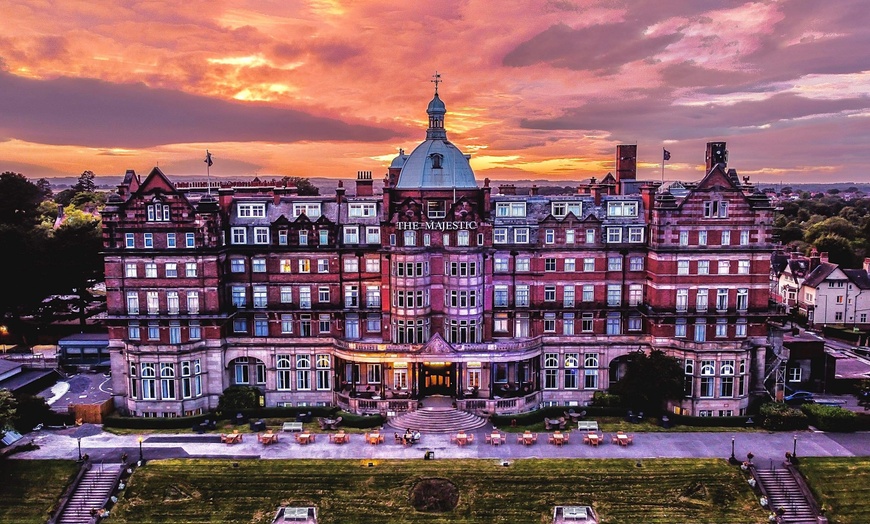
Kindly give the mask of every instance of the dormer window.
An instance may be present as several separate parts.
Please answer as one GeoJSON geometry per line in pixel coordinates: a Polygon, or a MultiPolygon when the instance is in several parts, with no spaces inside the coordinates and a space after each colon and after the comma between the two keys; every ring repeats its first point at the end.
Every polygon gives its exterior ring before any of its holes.
{"type": "Polygon", "coordinates": [[[430,154],[430,158],[432,163],[432,169],[442,169],[443,157],[443,155],[436,153],[431,155],[430,154]]]}
{"type": "Polygon", "coordinates": [[[446,217],[446,201],[440,200],[427,201],[427,214],[428,218],[433,219],[440,219],[446,217]]]}
{"type": "Polygon", "coordinates": [[[169,205],[163,203],[159,200],[155,199],[147,207],[147,221],[170,221],[170,210],[169,205]]]}

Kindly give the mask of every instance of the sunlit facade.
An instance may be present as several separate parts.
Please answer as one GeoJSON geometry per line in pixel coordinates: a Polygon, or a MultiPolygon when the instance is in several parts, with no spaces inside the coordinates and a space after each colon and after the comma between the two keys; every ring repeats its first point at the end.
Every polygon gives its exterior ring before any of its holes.
{"type": "Polygon", "coordinates": [[[549,405],[580,406],[621,378],[627,354],[658,348],[679,359],[685,372],[685,397],[668,406],[674,412],[705,416],[743,415],[753,391],[762,383],[768,336],[768,282],[773,210],[766,197],[728,168],[724,142],[708,143],[705,175],[699,183],[666,189],[636,180],[636,145],[618,146],[615,173],[584,182],[573,195],[518,194],[514,185],[492,188],[488,179],[478,183],[465,155],[447,139],[444,104],[437,93],[429,105],[427,137],[411,154],[400,153],[386,171],[383,192],[376,191],[371,172],[360,172],[351,192],[341,186],[331,196],[302,196],[281,181],[223,182],[214,186],[175,184],[156,167],[143,181],[130,171],[103,211],[110,346],[116,407],[135,416],[184,416],[215,409],[220,394],[232,384],[258,387],[266,406],[338,405],[350,411],[391,414],[416,409],[417,399],[431,395],[453,396],[458,408],[479,413],[515,413],[549,405]]]}

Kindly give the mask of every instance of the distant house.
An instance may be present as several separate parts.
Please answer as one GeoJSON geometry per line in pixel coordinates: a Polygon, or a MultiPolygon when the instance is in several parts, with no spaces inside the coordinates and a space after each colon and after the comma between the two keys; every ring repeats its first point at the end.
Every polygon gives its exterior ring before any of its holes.
{"type": "Polygon", "coordinates": [[[823,327],[829,324],[842,325],[863,329],[870,328],[870,274],[870,258],[864,260],[863,269],[844,269],[828,261],[827,252],[810,258],[810,270],[800,288],[798,299],[799,314],[807,319],[808,326],[823,327]]]}
{"type": "Polygon", "coordinates": [[[26,366],[24,362],[20,362],[7,359],[0,359],[0,389],[7,389],[14,394],[22,393],[27,394],[33,394],[37,392],[48,385],[53,384],[57,377],[57,373],[53,370],[39,369],[31,369],[26,366]]]}
{"type": "Polygon", "coordinates": [[[58,354],[59,364],[63,367],[89,367],[102,366],[109,367],[108,333],[84,333],[68,336],[58,341],[58,354]]]}
{"type": "MultiPolygon", "coordinates": [[[[797,307],[800,289],[807,275],[811,269],[811,259],[794,252],[790,254],[774,253],[771,259],[771,298],[782,307],[783,312],[790,313],[797,307]]],[[[820,262],[817,257],[815,262],[820,262]]]]}

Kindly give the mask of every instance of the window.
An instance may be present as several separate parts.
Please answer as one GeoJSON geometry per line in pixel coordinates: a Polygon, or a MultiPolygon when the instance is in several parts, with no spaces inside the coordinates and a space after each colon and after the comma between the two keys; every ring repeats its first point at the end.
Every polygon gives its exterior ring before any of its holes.
{"type": "Polygon", "coordinates": [[[467,230],[458,230],[457,233],[457,246],[468,246],[470,241],[470,232],[467,230]]]}
{"type": "Polygon", "coordinates": [[[237,216],[240,218],[261,218],[265,217],[266,203],[239,203],[237,206],[237,216]]]}
{"type": "Polygon", "coordinates": [[[232,299],[232,305],[238,308],[244,308],[246,304],[246,291],[245,287],[241,286],[233,286],[231,295],[232,299]]]}
{"type": "Polygon", "coordinates": [[[524,338],[529,337],[530,331],[529,332],[530,323],[530,319],[528,313],[518,313],[515,319],[515,329],[514,336],[520,338],[524,338]]]}
{"type": "Polygon", "coordinates": [[[359,228],[356,226],[344,226],[343,231],[343,240],[345,244],[359,244],[359,228]]]}
{"type": "Polygon", "coordinates": [[[728,260],[719,260],[718,265],[718,274],[721,275],[726,275],[730,273],[730,261],[728,260]]]}
{"type": "Polygon", "coordinates": [[[679,245],[684,246],[688,246],[689,242],[689,236],[688,231],[684,230],[680,230],[679,233],[679,245]]]}
{"type": "Polygon", "coordinates": [[[582,302],[594,302],[594,285],[588,284],[590,285],[583,285],[582,292],[582,302]]]}
{"type": "Polygon", "coordinates": [[[584,356],[584,389],[598,389],[598,375],[599,357],[598,353],[586,353],[584,356]]]}
{"type": "Polygon", "coordinates": [[[201,331],[201,326],[199,320],[190,320],[188,326],[188,336],[190,340],[199,340],[202,338],[201,331]]]}
{"type": "Polygon", "coordinates": [[[676,289],[676,301],[675,303],[676,311],[680,312],[684,312],[688,310],[688,289],[676,289]]]}
{"type": "Polygon", "coordinates": [[[277,379],[276,388],[279,390],[287,390],[291,389],[291,356],[287,354],[277,354],[276,359],[277,379]]]}
{"type": "Polygon", "coordinates": [[[606,334],[611,335],[620,335],[622,330],[621,329],[621,318],[619,313],[608,313],[606,324],[606,334]]]}
{"type": "Polygon", "coordinates": [[[496,257],[494,260],[494,272],[502,273],[509,271],[509,259],[504,257],[496,257]]]}
{"type": "Polygon", "coordinates": [[[642,321],[641,317],[637,316],[631,316],[628,318],[627,327],[628,331],[640,331],[642,328],[642,321]]]}
{"type": "Polygon", "coordinates": [[[707,311],[708,305],[708,289],[704,288],[699,288],[696,293],[696,312],[703,312],[707,311]]]}
{"type": "Polygon", "coordinates": [[[712,398],[714,395],[714,386],[715,362],[711,360],[701,360],[701,370],[700,372],[701,376],[699,396],[703,398],[712,398]]]}
{"type": "Polygon", "coordinates": [[[677,275],[689,275],[689,260],[677,260],[677,275]]]}
{"type": "Polygon", "coordinates": [[[551,244],[555,243],[555,231],[552,229],[546,229],[545,232],[545,243],[547,244],[551,244]]]}
{"type": "Polygon", "coordinates": [[[622,257],[618,256],[613,257],[608,257],[608,271],[622,271],[622,257]]]}
{"type": "Polygon", "coordinates": [[[621,303],[621,285],[617,284],[615,285],[607,285],[607,306],[619,306],[621,303]]]}
{"type": "Polygon", "coordinates": [[[315,364],[317,376],[316,381],[316,388],[319,390],[329,390],[331,387],[331,371],[330,356],[326,354],[319,354],[315,356],[315,364]]]}
{"type": "Polygon", "coordinates": [[[156,322],[149,322],[148,327],[148,340],[160,341],[160,333],[159,324],[156,322]]]}
{"type": "Polygon", "coordinates": [[[154,203],[147,205],[147,221],[170,221],[170,206],[155,200],[154,203]]]}
{"type": "Polygon", "coordinates": [[[359,285],[345,285],[345,307],[359,308],[359,285]]]}
{"type": "Polygon", "coordinates": [[[366,287],[366,308],[378,308],[381,306],[380,289],[377,285],[366,287]]]}
{"type": "Polygon", "coordinates": [[[267,286],[253,286],[253,304],[254,308],[263,308],[267,307],[268,299],[267,286]]]}
{"type": "Polygon", "coordinates": [[[695,342],[706,342],[706,321],[703,319],[698,319],[695,323],[695,339],[694,337],[695,342]]]}
{"type": "Polygon", "coordinates": [[[548,272],[552,272],[556,271],[556,259],[554,258],[546,258],[545,261],[545,271],[548,272]]]}
{"type": "Polygon", "coordinates": [[[543,357],[544,365],[544,389],[558,389],[558,384],[557,380],[558,376],[558,367],[559,357],[557,353],[544,353],[543,357]]]}
{"type": "Polygon", "coordinates": [[[496,313],[494,316],[493,331],[497,333],[508,333],[508,313],[496,313]]]}
{"type": "Polygon", "coordinates": [[[167,233],[166,238],[166,239],[167,248],[175,248],[177,247],[176,240],[176,234],[174,233],[167,233]]]}
{"type": "Polygon", "coordinates": [[[293,327],[292,316],[289,314],[282,314],[280,318],[281,326],[281,334],[293,334],[293,327]]]}
{"type": "Polygon", "coordinates": [[[593,258],[584,258],[584,262],[583,271],[586,272],[591,272],[595,271],[595,259],[593,258]]]}
{"type": "Polygon", "coordinates": [[[563,288],[563,307],[573,308],[575,304],[575,289],[574,285],[565,285],[563,288]]]}
{"type": "Polygon", "coordinates": [[[496,205],[496,217],[526,217],[526,202],[498,202],[496,205]]]}
{"type": "Polygon", "coordinates": [[[296,355],[296,390],[311,390],[310,376],[311,360],[311,355],[296,355]]]}
{"type": "Polygon", "coordinates": [[[237,318],[233,320],[233,333],[242,333],[247,334],[247,319],[243,318],[237,318]]]}
{"type": "Polygon", "coordinates": [[[716,307],[717,311],[722,312],[726,311],[728,307],[728,288],[717,288],[716,307]]]}
{"type": "Polygon", "coordinates": [[[311,288],[308,286],[303,286],[299,288],[299,298],[300,308],[307,309],[311,309],[311,288]]]}
{"type": "Polygon", "coordinates": [[[139,313],[139,298],[137,292],[127,292],[126,303],[127,301],[127,313],[133,315],[139,313]]]}
{"type": "Polygon", "coordinates": [[[197,264],[194,262],[187,262],[185,268],[185,276],[188,278],[193,278],[197,276],[197,264]]]}
{"type": "Polygon", "coordinates": [[[731,232],[729,231],[722,231],[721,236],[721,245],[723,246],[727,246],[731,244],[731,232]]]}
{"type": "Polygon", "coordinates": [[[592,332],[594,327],[594,313],[583,313],[581,319],[581,332],[592,332]]]}
{"type": "Polygon", "coordinates": [[[802,367],[789,366],[787,372],[787,380],[790,382],[802,382],[802,367]]]}
{"type": "Polygon", "coordinates": [[[742,338],[747,337],[747,323],[746,319],[738,319],[735,325],[735,337],[742,338]]]}
{"type": "Polygon", "coordinates": [[[629,271],[644,271],[644,257],[629,257],[629,271]]]}
{"type": "Polygon", "coordinates": [[[618,243],[622,242],[622,228],[609,227],[606,228],[607,236],[607,243],[618,243]]]}
{"type": "Polygon", "coordinates": [[[266,258],[252,258],[252,272],[259,273],[266,273],[266,258]]]}
{"type": "Polygon", "coordinates": [[[707,231],[705,230],[699,230],[698,233],[698,245],[702,246],[707,245],[708,238],[707,231]]]}
{"type": "Polygon", "coordinates": [[[367,383],[381,383],[381,364],[369,364],[367,368],[367,383]]]}
{"type": "Polygon", "coordinates": [[[629,306],[637,306],[641,304],[643,300],[643,286],[640,284],[630,284],[629,287],[629,306]]]}
{"type": "Polygon", "coordinates": [[[576,270],[576,260],[573,258],[567,258],[565,259],[564,260],[564,272],[575,272],[576,270]]]}
{"type": "Polygon", "coordinates": [[[736,309],[739,311],[746,311],[748,308],[749,292],[748,288],[738,288],[736,298],[736,309]]]}
{"type": "Polygon", "coordinates": [[[596,243],[595,242],[595,229],[586,229],[585,236],[585,243],[590,244],[596,243]]]}
{"type": "Polygon", "coordinates": [[[145,263],[145,278],[157,278],[157,264],[152,262],[148,262],[150,263],[145,263]]]}
{"type": "Polygon", "coordinates": [[[631,243],[642,243],[644,236],[644,227],[628,227],[628,241],[631,243]]]}
{"type": "Polygon", "coordinates": [[[366,331],[370,333],[380,333],[381,329],[381,316],[376,313],[369,313],[366,317],[366,331]]]}
{"type": "Polygon", "coordinates": [[[309,241],[309,232],[306,230],[302,230],[298,231],[298,244],[301,246],[308,245],[309,241]]]}
{"type": "Polygon", "coordinates": [[[574,244],[575,242],[575,230],[573,229],[569,229],[565,230],[565,243],[568,244],[574,244]]]}
{"type": "Polygon", "coordinates": [[[738,263],[738,274],[749,274],[750,272],[750,261],[748,260],[739,260],[738,263]]]}
{"type": "Polygon", "coordinates": [[[699,260],[697,263],[697,271],[698,275],[708,275],[709,273],[709,260],[699,260]]]}
{"type": "Polygon", "coordinates": [[[243,259],[236,258],[230,260],[230,271],[233,273],[241,273],[245,272],[245,260],[243,259]]]}
{"type": "Polygon", "coordinates": [[[728,218],[728,201],[705,201],[703,205],[704,207],[704,218],[728,218]]]}
{"type": "Polygon", "coordinates": [[[685,318],[677,318],[675,324],[675,338],[685,338],[687,335],[687,322],[685,318]]]}
{"type": "Polygon", "coordinates": [[[188,313],[193,314],[199,313],[199,291],[188,291],[186,294],[187,305],[187,309],[188,313]]]}
{"type": "Polygon", "coordinates": [[[727,319],[717,319],[715,326],[715,337],[720,338],[727,337],[727,319]]]}
{"type": "Polygon", "coordinates": [[[125,233],[125,247],[128,248],[135,248],[135,240],[134,233],[125,233]]]}
{"type": "Polygon", "coordinates": [[[497,228],[499,227],[493,229],[493,243],[498,244],[503,244],[508,242],[508,232],[507,228],[497,228]]]}
{"type": "Polygon", "coordinates": [[[348,207],[348,213],[350,217],[371,217],[375,216],[376,212],[376,203],[350,203],[348,207]]]}
{"type": "Polygon", "coordinates": [[[185,234],[185,244],[186,248],[194,248],[195,246],[195,234],[190,232],[185,234]]]}
{"type": "Polygon", "coordinates": [[[141,363],[141,371],[140,375],[142,378],[141,382],[142,384],[142,399],[147,400],[156,400],[157,397],[156,392],[156,383],[155,379],[156,375],[155,363],[141,363]]]}
{"type": "Polygon", "coordinates": [[[157,291],[148,291],[146,295],[146,300],[147,312],[151,315],[159,313],[159,300],[157,291]]]}
{"type": "Polygon", "coordinates": [[[355,257],[347,257],[343,259],[343,268],[344,272],[352,272],[354,273],[359,271],[359,259],[355,257]]]}
{"type": "Polygon", "coordinates": [[[516,268],[516,272],[526,272],[530,271],[530,258],[517,258],[515,262],[516,268]]]}
{"type": "Polygon", "coordinates": [[[380,258],[366,258],[365,261],[365,271],[368,273],[380,273],[380,258]]]}
{"type": "Polygon", "coordinates": [[[517,285],[515,289],[515,303],[516,307],[529,307],[529,285],[517,285]]]}
{"type": "Polygon", "coordinates": [[[293,204],[293,216],[294,218],[304,214],[310,219],[315,220],[321,216],[321,203],[310,203],[298,202],[293,204]]]}
{"type": "Polygon", "coordinates": [[[403,232],[403,238],[404,246],[416,246],[417,242],[416,243],[417,237],[417,232],[412,230],[407,230],[403,232]]]}
{"type": "Polygon", "coordinates": [[[246,228],[242,227],[231,227],[231,244],[246,244],[246,228]]]}
{"type": "Polygon", "coordinates": [[[446,201],[440,200],[431,200],[427,202],[427,214],[428,218],[437,219],[446,217],[446,213],[447,205],[446,201]]]}
{"type": "Polygon", "coordinates": [[[546,285],[544,289],[544,302],[555,302],[556,298],[556,285],[546,285]]]}
{"type": "Polygon", "coordinates": [[[328,245],[329,243],[329,231],[325,229],[320,229],[322,230],[318,230],[318,239],[319,245],[328,245]]]}
{"type": "Polygon", "coordinates": [[[254,319],[254,336],[259,337],[265,337],[269,335],[268,324],[268,320],[266,316],[257,315],[254,319]]]}
{"type": "Polygon", "coordinates": [[[125,263],[125,278],[137,278],[137,263],[125,263]]]}
{"type": "Polygon", "coordinates": [[[557,218],[561,218],[570,213],[574,214],[577,218],[582,217],[582,202],[553,202],[551,205],[551,214],[557,218]]]}
{"type": "Polygon", "coordinates": [[[308,259],[301,259],[299,260],[298,261],[298,272],[301,273],[310,273],[311,266],[310,264],[310,260],[308,259]]]}
{"type": "Polygon", "coordinates": [[[564,361],[564,389],[574,389],[578,388],[579,368],[579,353],[566,353],[564,361]]]}
{"type": "Polygon", "coordinates": [[[138,321],[129,321],[128,324],[128,338],[132,340],[140,340],[140,325],[138,321]]]}
{"type": "Polygon", "coordinates": [[[179,296],[177,291],[167,291],[167,312],[170,314],[178,314],[180,310],[179,296]]]}
{"type": "Polygon", "coordinates": [[[743,246],[749,245],[750,237],[750,231],[748,230],[741,230],[740,233],[740,245],[743,246]]]}
{"type": "Polygon", "coordinates": [[[494,307],[508,307],[509,303],[508,298],[508,286],[504,285],[495,285],[494,288],[494,307]]]}
{"type": "Polygon", "coordinates": [[[575,316],[574,313],[563,313],[563,335],[575,335],[575,328],[574,324],[575,320],[575,316]]]}
{"type": "Polygon", "coordinates": [[[516,228],[514,231],[514,243],[529,243],[529,228],[516,228]]]}
{"type": "Polygon", "coordinates": [[[637,202],[625,201],[609,201],[607,209],[607,217],[636,217],[638,214],[638,209],[637,202]]]}
{"type": "MultiPolygon", "coordinates": [[[[331,318],[329,314],[319,314],[318,317],[318,332],[321,334],[326,334],[330,333],[331,329],[331,318]]],[[[358,337],[358,322],[357,324],[357,339],[358,337]]]]}
{"type": "Polygon", "coordinates": [[[378,226],[367,226],[365,230],[366,232],[366,243],[371,244],[378,244],[381,242],[380,229],[378,226]]]}

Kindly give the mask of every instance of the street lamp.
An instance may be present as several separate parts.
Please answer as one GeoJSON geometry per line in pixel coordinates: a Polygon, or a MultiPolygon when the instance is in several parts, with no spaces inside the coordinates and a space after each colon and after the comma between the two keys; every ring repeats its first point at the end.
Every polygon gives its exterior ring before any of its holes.
{"type": "Polygon", "coordinates": [[[142,436],[139,436],[137,440],[138,440],[139,448],[139,465],[144,465],[143,447],[143,443],[144,439],[142,436]]]}
{"type": "Polygon", "coordinates": [[[4,356],[7,350],[6,337],[8,334],[8,329],[6,325],[0,325],[0,338],[2,338],[2,350],[4,354],[4,356]]]}
{"type": "Polygon", "coordinates": [[[736,459],[735,454],[735,438],[736,437],[732,436],[731,441],[731,454],[729,459],[729,463],[733,465],[736,465],[739,461],[736,459]]]}
{"type": "Polygon", "coordinates": [[[83,456],[81,450],[81,437],[79,437],[77,438],[78,448],[78,462],[82,462],[83,460],[83,456]]]}
{"type": "Polygon", "coordinates": [[[793,450],[792,457],[797,458],[796,451],[797,439],[797,435],[794,435],[793,440],[793,450]]]}

